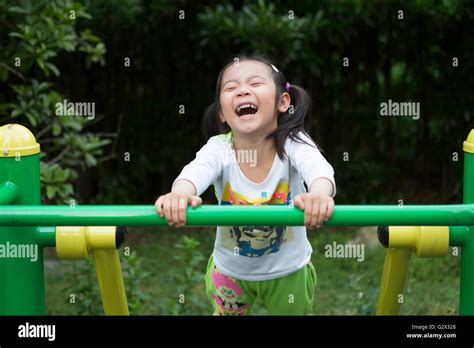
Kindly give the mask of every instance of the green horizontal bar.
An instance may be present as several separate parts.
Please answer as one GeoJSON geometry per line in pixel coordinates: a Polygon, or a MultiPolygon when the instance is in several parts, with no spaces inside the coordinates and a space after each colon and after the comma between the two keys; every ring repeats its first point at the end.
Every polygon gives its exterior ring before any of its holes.
{"type": "Polygon", "coordinates": [[[35,232],[35,238],[38,244],[42,246],[43,247],[55,247],[56,245],[56,227],[37,227],[36,231],[35,232]]]}
{"type": "MultiPolygon", "coordinates": [[[[153,226],[167,226],[166,220],[158,215],[152,205],[143,206],[137,205],[88,205],[71,207],[67,206],[41,206],[0,206],[0,226],[153,226]]],[[[333,217],[323,225],[330,226],[424,225],[445,226],[455,226],[474,225],[474,204],[459,204],[454,205],[340,205],[335,207],[333,217]]],[[[303,225],[304,215],[302,211],[292,206],[272,205],[261,206],[209,205],[203,205],[196,208],[188,207],[187,216],[187,226],[243,225],[296,226],[303,225]]]]}
{"type": "Polygon", "coordinates": [[[449,229],[449,245],[452,246],[463,246],[467,243],[469,242],[469,228],[466,226],[450,226],[449,229]]]}
{"type": "Polygon", "coordinates": [[[0,185],[0,205],[6,205],[12,203],[18,196],[18,189],[16,185],[14,183],[10,182],[5,182],[1,184],[0,185]]]}

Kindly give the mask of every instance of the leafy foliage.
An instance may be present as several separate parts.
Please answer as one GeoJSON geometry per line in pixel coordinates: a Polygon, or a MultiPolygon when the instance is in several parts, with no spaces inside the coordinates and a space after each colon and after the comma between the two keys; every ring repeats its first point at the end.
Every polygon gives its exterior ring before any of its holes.
{"type": "MultiPolygon", "coordinates": [[[[71,269],[65,273],[63,281],[65,285],[61,290],[61,294],[65,299],[66,307],[65,305],[66,314],[75,315],[100,315],[104,314],[93,257],[91,256],[84,260],[78,260],[70,261],[71,269]],[[74,301],[71,301],[71,295],[74,295],[74,301]]],[[[149,301],[149,296],[144,292],[143,285],[143,281],[148,277],[150,273],[143,270],[143,258],[139,256],[134,251],[126,256],[121,255],[121,262],[122,272],[130,314],[140,314],[143,310],[143,304],[149,301]]]]}
{"type": "Polygon", "coordinates": [[[104,64],[105,44],[88,29],[78,30],[77,20],[91,18],[82,4],[66,0],[44,1],[35,1],[23,0],[12,5],[8,1],[0,0],[0,23],[8,23],[8,32],[0,31],[0,81],[10,84],[10,89],[0,95],[0,121],[21,123],[33,130],[42,147],[41,176],[44,202],[69,202],[74,195],[72,183],[83,169],[96,166],[105,146],[110,143],[109,139],[85,131],[89,121],[81,116],[60,116],[54,113],[56,104],[66,100],[54,80],[62,74],[57,64],[58,59],[67,54],[81,51],[87,67],[95,63],[104,64]]]}
{"type": "Polygon", "coordinates": [[[170,268],[166,276],[167,280],[165,284],[169,285],[167,289],[168,296],[161,296],[163,299],[160,304],[160,314],[184,315],[182,314],[191,315],[208,310],[209,304],[203,299],[202,294],[196,290],[201,288],[204,280],[204,276],[205,258],[200,250],[200,242],[196,239],[191,237],[183,236],[176,245],[176,253],[173,258],[176,262],[174,267],[170,268]]]}

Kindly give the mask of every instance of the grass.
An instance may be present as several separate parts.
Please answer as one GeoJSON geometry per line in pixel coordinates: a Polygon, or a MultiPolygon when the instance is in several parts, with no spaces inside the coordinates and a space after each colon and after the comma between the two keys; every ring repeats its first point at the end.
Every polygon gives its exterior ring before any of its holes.
{"type": "MultiPolygon", "coordinates": [[[[132,228],[129,232],[124,246],[135,252],[142,260],[142,271],[149,272],[140,284],[140,291],[147,299],[140,309],[132,313],[140,315],[169,314],[185,314],[206,315],[210,314],[211,308],[205,295],[204,283],[202,279],[208,258],[213,248],[215,233],[210,228],[180,229],[132,228]],[[202,259],[196,260],[197,265],[194,269],[174,258],[184,252],[175,247],[184,235],[191,237],[200,242],[197,249],[191,252],[193,257],[202,254],[202,259]],[[184,292],[189,299],[184,304],[178,305],[177,299],[180,292],[184,292]]],[[[316,269],[318,277],[314,315],[374,315],[383,266],[385,250],[378,242],[375,228],[336,228],[308,231],[309,239],[314,249],[312,261],[316,269]],[[365,257],[363,262],[359,262],[354,258],[329,258],[324,255],[325,245],[334,243],[345,243],[350,242],[365,245],[365,257]]],[[[402,311],[404,315],[457,315],[459,299],[459,266],[460,256],[453,256],[452,250],[445,258],[427,259],[412,258],[402,311]]],[[[70,304],[68,293],[60,292],[63,287],[75,290],[76,280],[66,276],[66,272],[71,269],[73,263],[86,261],[58,261],[52,248],[45,253],[46,304],[48,314],[75,314],[80,303],[70,304]]],[[[96,313],[102,312],[96,283],[93,288],[96,313]]],[[[253,314],[265,314],[264,308],[257,303],[253,314]]],[[[90,268],[91,279],[96,276],[90,268]]],[[[93,268],[90,263],[82,266],[93,268]]]]}

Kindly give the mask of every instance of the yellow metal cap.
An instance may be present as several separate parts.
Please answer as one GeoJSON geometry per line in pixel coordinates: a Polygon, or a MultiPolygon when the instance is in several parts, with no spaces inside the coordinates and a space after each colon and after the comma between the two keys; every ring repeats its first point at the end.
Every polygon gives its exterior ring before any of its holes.
{"type": "Polygon", "coordinates": [[[463,144],[463,148],[464,152],[474,153],[474,129],[472,129],[469,134],[466,140],[463,144]]]}
{"type": "Polygon", "coordinates": [[[40,145],[36,141],[35,136],[26,127],[16,124],[8,124],[0,127],[0,157],[11,157],[32,155],[40,152],[40,145]]]}

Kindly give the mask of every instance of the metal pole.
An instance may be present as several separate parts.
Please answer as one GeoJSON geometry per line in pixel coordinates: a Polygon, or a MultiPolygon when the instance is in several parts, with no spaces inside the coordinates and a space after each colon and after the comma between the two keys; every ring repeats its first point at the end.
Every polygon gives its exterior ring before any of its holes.
{"type": "MultiPolygon", "coordinates": [[[[168,223],[156,213],[153,206],[127,205],[89,205],[71,207],[67,206],[46,206],[6,206],[0,207],[0,226],[118,226],[164,226],[168,223]]],[[[323,225],[329,226],[374,226],[383,225],[410,226],[414,225],[435,226],[462,226],[474,224],[474,204],[459,204],[457,205],[406,205],[402,206],[384,205],[342,205],[336,206],[332,218],[323,225]]],[[[296,207],[271,205],[263,206],[204,205],[196,208],[188,207],[187,218],[187,226],[243,225],[282,225],[291,226],[302,225],[304,220],[303,212],[296,207]]]]}
{"type": "MultiPolygon", "coordinates": [[[[469,238],[468,242],[464,244],[462,251],[461,260],[460,285],[460,315],[474,315],[474,223],[471,222],[470,224],[466,224],[469,231],[469,238]]],[[[464,154],[464,171],[463,202],[467,204],[470,203],[474,203],[474,130],[473,128],[463,146],[464,154]]]]}
{"type": "MultiPolygon", "coordinates": [[[[45,314],[45,298],[43,264],[43,248],[37,244],[35,237],[36,227],[12,227],[16,224],[10,224],[10,226],[0,227],[0,315],[40,315],[45,314]]],[[[32,133],[24,127],[19,125],[10,124],[0,127],[0,182],[10,182],[19,188],[14,190],[11,185],[7,184],[3,188],[4,203],[8,203],[7,195],[11,200],[13,191],[17,192],[16,199],[11,201],[15,206],[40,204],[40,178],[39,147],[32,133]]]]}

